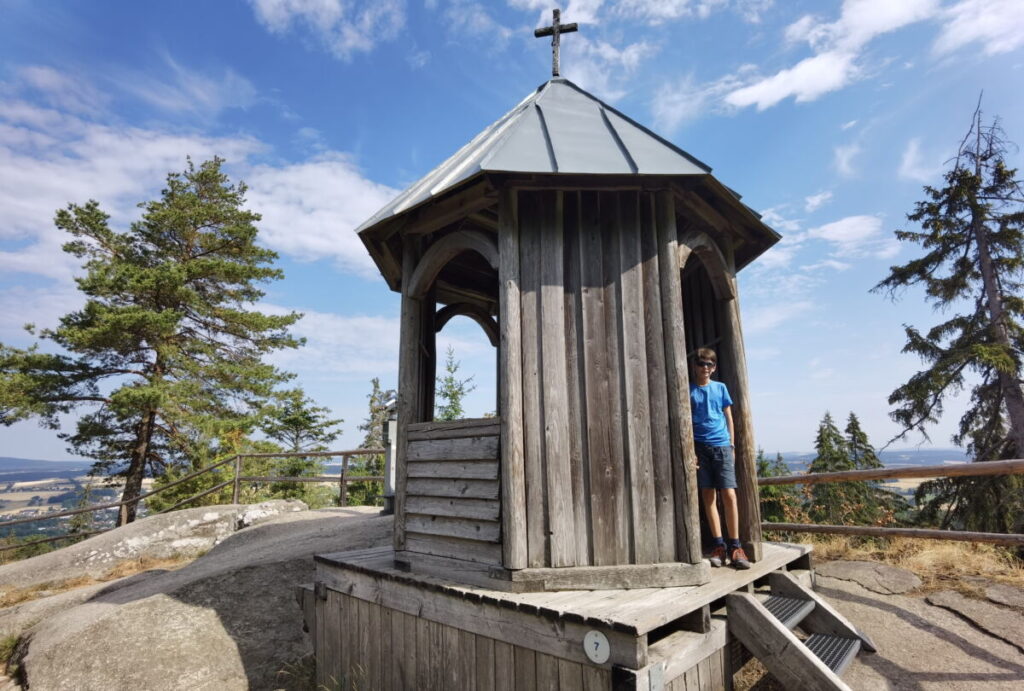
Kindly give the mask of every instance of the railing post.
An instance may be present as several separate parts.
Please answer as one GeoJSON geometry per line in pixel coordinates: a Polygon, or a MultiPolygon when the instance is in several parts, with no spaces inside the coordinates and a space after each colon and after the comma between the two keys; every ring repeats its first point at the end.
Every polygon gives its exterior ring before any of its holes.
{"type": "Polygon", "coordinates": [[[343,507],[347,506],[347,478],[349,459],[349,455],[345,453],[342,457],[342,465],[340,477],[339,505],[343,507]]]}
{"type": "Polygon", "coordinates": [[[242,455],[236,455],[234,464],[235,468],[235,472],[233,485],[232,504],[238,504],[240,499],[240,479],[242,468],[242,455]]]}

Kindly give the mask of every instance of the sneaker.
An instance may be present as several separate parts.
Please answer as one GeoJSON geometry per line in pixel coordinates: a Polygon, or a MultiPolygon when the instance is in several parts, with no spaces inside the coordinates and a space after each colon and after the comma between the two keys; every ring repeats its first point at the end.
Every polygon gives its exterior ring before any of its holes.
{"type": "Polygon", "coordinates": [[[731,550],[730,559],[730,563],[735,569],[742,570],[751,569],[751,563],[745,554],[744,550],[740,547],[736,547],[731,550]]]}
{"type": "Polygon", "coordinates": [[[724,545],[719,545],[713,549],[709,557],[709,562],[712,567],[722,567],[726,559],[726,549],[724,545]]]}

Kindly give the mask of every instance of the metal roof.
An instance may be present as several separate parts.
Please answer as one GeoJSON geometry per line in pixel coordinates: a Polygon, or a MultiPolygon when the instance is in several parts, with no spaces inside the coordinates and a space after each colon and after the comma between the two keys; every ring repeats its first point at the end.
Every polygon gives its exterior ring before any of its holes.
{"type": "Polygon", "coordinates": [[[546,82],[501,118],[479,134],[443,163],[407,189],[358,228],[359,232],[417,206],[481,172],[559,173],[572,174],[708,175],[711,168],[565,79],[557,78],[546,82]]]}

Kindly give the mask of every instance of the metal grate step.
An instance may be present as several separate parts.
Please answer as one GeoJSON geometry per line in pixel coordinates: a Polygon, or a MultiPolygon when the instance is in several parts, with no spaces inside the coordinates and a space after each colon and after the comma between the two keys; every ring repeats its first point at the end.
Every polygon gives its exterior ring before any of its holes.
{"type": "Polygon", "coordinates": [[[825,634],[814,633],[804,641],[804,645],[834,672],[839,675],[859,652],[861,644],[860,640],[825,634]]]}
{"type": "Polygon", "coordinates": [[[800,623],[815,607],[814,601],[805,599],[773,595],[761,602],[771,614],[788,628],[792,629],[800,623]]]}

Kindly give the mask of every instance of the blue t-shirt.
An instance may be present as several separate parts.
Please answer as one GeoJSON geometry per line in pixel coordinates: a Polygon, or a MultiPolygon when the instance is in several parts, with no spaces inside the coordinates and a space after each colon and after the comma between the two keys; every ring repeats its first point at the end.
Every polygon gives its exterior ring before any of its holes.
{"type": "Polygon", "coordinates": [[[699,386],[694,383],[690,382],[690,393],[694,440],[712,446],[729,446],[731,441],[723,409],[733,404],[727,388],[723,383],[712,380],[705,386],[699,386]]]}

